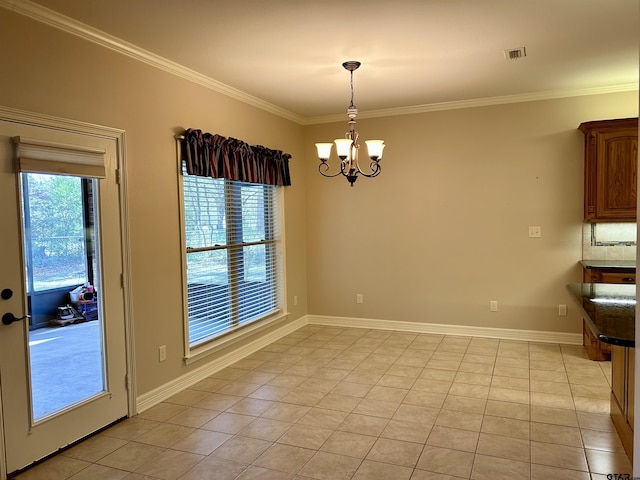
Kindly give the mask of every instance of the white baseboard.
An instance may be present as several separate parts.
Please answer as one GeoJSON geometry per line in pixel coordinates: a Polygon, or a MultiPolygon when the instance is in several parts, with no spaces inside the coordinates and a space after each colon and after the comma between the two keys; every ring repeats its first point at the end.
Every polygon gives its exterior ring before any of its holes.
{"type": "Polygon", "coordinates": [[[287,335],[308,324],[307,317],[301,317],[273,331],[237,348],[231,352],[216,358],[210,362],[187,373],[171,381],[137,397],[136,405],[138,414],[156,405],[187,388],[206,378],[216,372],[225,368],[287,335]]]}
{"type": "Polygon", "coordinates": [[[546,343],[551,343],[575,345],[583,345],[582,333],[569,333],[498,328],[426,323],[386,320],[314,315],[307,315],[309,324],[384,330],[392,330],[408,332],[468,336],[546,343]]]}
{"type": "Polygon", "coordinates": [[[583,345],[582,333],[569,333],[469,326],[424,323],[344,317],[336,317],[316,315],[306,315],[251,342],[241,346],[229,353],[216,358],[210,362],[187,373],[151,391],[139,396],[136,403],[138,414],[152,407],[220,370],[227,367],[253,353],[304,326],[308,324],[384,330],[391,330],[407,332],[470,336],[547,343],[553,343],[575,345],[583,345]]]}

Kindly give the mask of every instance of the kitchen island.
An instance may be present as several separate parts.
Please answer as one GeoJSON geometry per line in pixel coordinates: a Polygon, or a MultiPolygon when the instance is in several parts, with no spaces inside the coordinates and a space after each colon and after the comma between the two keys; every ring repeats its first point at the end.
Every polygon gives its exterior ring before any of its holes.
{"type": "Polygon", "coordinates": [[[572,297],[581,310],[586,324],[596,338],[611,345],[612,376],[611,381],[612,388],[610,414],[629,458],[633,457],[634,386],[635,330],[636,286],[625,284],[583,283],[566,285],[572,297]]]}

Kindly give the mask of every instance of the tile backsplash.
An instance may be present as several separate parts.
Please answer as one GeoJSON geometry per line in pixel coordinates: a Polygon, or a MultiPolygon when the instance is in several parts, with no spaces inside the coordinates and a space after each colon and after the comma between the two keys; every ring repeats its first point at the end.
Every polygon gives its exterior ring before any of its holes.
{"type": "Polygon", "coordinates": [[[582,258],[586,260],[636,260],[637,228],[637,223],[601,223],[597,224],[585,223],[583,226],[583,253],[582,258]]]}

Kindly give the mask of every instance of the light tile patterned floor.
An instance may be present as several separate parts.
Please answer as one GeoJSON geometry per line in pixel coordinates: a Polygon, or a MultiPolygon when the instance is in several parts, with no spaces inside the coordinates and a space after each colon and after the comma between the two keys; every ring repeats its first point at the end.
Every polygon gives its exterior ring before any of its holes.
{"type": "Polygon", "coordinates": [[[604,480],[609,473],[631,473],[631,466],[609,417],[610,363],[588,361],[582,347],[476,338],[308,325],[135,417],[128,419],[19,475],[16,480],[49,479],[85,479],[278,480],[282,479],[359,480],[531,479],[604,480]]]}

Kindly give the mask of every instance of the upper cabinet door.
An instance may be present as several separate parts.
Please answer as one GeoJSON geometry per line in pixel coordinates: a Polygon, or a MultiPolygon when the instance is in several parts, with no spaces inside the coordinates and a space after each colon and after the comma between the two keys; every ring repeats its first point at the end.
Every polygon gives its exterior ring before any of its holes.
{"type": "Polygon", "coordinates": [[[638,118],[589,122],[581,124],[579,128],[585,135],[585,189],[584,220],[591,222],[635,222],[637,208],[638,118]]]}

